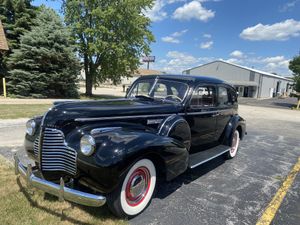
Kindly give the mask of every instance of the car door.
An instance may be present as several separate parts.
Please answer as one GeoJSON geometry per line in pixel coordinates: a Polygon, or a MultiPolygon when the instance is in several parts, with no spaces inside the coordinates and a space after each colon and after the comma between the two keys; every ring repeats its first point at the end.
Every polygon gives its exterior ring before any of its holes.
{"type": "Polygon", "coordinates": [[[219,85],[217,89],[217,100],[217,106],[218,112],[216,115],[217,123],[216,130],[216,137],[218,141],[221,138],[224,131],[232,116],[233,116],[234,108],[235,103],[229,87],[225,85],[219,85]]]}
{"type": "Polygon", "coordinates": [[[204,149],[208,145],[216,141],[215,137],[216,129],[216,105],[217,101],[216,96],[216,86],[210,84],[206,85],[201,85],[197,87],[194,91],[189,104],[186,111],[186,119],[190,125],[192,142],[191,146],[191,150],[195,150],[198,151],[204,149]]]}

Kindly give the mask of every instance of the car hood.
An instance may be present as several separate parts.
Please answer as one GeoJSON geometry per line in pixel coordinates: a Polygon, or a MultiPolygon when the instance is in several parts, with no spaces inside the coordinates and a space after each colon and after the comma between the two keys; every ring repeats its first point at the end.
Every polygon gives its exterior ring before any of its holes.
{"type": "Polygon", "coordinates": [[[116,117],[140,115],[168,114],[180,112],[184,107],[180,104],[167,101],[151,100],[131,99],[123,98],[121,99],[106,100],[96,101],[71,101],[65,102],[55,103],[54,107],[45,114],[44,123],[45,126],[60,126],[68,122],[84,118],[95,119],[103,117],[116,117]]]}

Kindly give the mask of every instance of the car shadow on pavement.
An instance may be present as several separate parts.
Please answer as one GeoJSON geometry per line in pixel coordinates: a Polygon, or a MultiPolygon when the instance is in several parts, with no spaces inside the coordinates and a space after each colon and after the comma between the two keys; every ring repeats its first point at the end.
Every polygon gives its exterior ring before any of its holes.
{"type": "Polygon", "coordinates": [[[185,172],[173,180],[171,181],[161,181],[158,183],[158,187],[156,193],[154,197],[155,198],[163,199],[170,195],[182,186],[190,183],[197,179],[213,170],[226,162],[224,155],[222,155],[193,169],[189,169],[185,172]]]}
{"type": "MultiPolygon", "coordinates": [[[[70,207],[67,207],[61,210],[61,213],[57,210],[51,210],[50,208],[40,205],[37,201],[33,200],[31,191],[26,188],[22,185],[19,177],[17,177],[17,183],[21,192],[22,192],[27,200],[30,204],[31,207],[37,208],[46,212],[61,219],[61,221],[66,221],[70,222],[74,224],[83,225],[90,225],[90,223],[88,223],[81,221],[66,214],[68,211],[74,209],[75,206],[80,209],[91,215],[93,217],[98,218],[103,221],[103,220],[107,219],[112,220],[118,220],[117,218],[110,213],[108,208],[107,205],[100,207],[90,207],[79,205],[74,203],[70,203],[70,207]]],[[[49,195],[45,195],[44,198],[48,201],[56,201],[59,203],[57,197],[49,195]]]]}

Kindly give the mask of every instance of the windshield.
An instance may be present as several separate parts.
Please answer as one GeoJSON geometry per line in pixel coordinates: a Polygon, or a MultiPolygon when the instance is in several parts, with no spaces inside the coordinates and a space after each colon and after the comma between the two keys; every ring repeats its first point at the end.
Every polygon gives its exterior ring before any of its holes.
{"type": "Polygon", "coordinates": [[[174,101],[178,102],[182,102],[184,99],[188,90],[188,85],[182,82],[175,81],[163,79],[146,79],[148,80],[143,80],[137,81],[131,89],[127,96],[129,98],[136,98],[140,97],[174,101]]]}

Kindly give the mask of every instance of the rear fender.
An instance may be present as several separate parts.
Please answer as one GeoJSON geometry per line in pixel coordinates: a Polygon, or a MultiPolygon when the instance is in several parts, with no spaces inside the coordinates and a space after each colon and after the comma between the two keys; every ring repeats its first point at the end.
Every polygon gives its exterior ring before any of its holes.
{"type": "Polygon", "coordinates": [[[241,117],[238,115],[234,115],[230,120],[227,125],[222,136],[224,146],[225,145],[231,146],[232,138],[235,130],[238,129],[240,136],[241,141],[244,137],[246,132],[246,127],[245,120],[241,117]]]}

